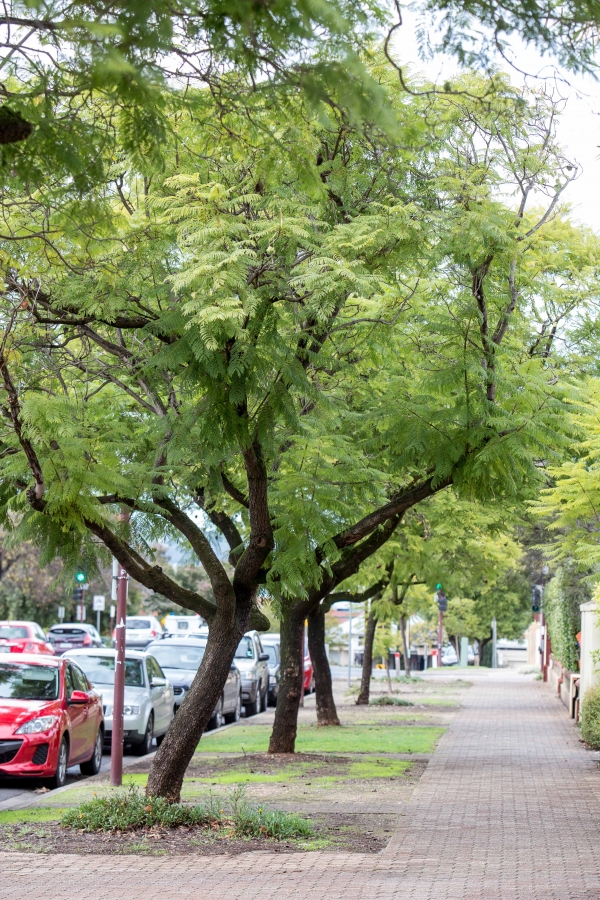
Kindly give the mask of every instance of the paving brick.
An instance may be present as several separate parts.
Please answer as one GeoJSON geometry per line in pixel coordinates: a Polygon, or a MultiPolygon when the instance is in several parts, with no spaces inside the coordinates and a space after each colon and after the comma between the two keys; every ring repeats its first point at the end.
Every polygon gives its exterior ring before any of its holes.
{"type": "MultiPolygon", "coordinates": [[[[310,852],[286,855],[260,851],[233,856],[201,857],[173,857],[45,855],[0,852],[0,900],[229,900],[245,900],[253,894],[264,900],[577,900],[600,900],[600,774],[595,755],[584,751],[577,731],[547,686],[507,672],[474,676],[477,684],[466,693],[465,706],[457,714],[402,814],[390,843],[381,854],[310,852]]],[[[374,811],[365,802],[365,814],[374,811]]]]}

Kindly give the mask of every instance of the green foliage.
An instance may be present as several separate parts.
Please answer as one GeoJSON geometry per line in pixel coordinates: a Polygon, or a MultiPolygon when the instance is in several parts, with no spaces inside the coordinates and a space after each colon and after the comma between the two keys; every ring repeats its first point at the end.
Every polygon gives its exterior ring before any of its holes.
{"type": "Polygon", "coordinates": [[[150,828],[157,826],[172,828],[183,826],[201,826],[228,830],[229,836],[286,839],[310,835],[312,831],[309,823],[297,815],[253,806],[247,801],[242,788],[233,791],[228,801],[221,802],[212,797],[205,805],[192,806],[179,803],[169,803],[163,797],[147,796],[133,784],[125,791],[120,791],[108,797],[99,797],[68,810],[62,816],[61,823],[62,827],[89,832],[124,832],[150,828]]]}
{"type": "Polygon", "coordinates": [[[581,732],[584,742],[593,749],[600,749],[600,684],[589,690],[584,696],[581,705],[581,732]]]}
{"type": "Polygon", "coordinates": [[[387,706],[385,705],[406,706],[414,706],[414,703],[405,699],[388,695],[384,695],[370,700],[370,705],[387,706]]]}
{"type": "Polygon", "coordinates": [[[563,666],[571,671],[578,671],[578,651],[576,636],[581,629],[581,620],[580,605],[590,600],[592,595],[591,588],[575,567],[566,565],[559,568],[545,589],[543,602],[544,614],[552,644],[552,652],[554,657],[561,662],[563,666]]]}

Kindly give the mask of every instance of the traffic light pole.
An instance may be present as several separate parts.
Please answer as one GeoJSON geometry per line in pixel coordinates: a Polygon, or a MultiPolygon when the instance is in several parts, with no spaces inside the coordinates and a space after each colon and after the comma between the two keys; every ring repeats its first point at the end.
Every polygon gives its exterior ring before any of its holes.
{"type": "Polygon", "coordinates": [[[121,786],[122,782],[123,754],[123,719],[124,697],[125,667],[125,631],[128,575],[123,567],[118,564],[113,567],[113,578],[116,569],[117,589],[116,630],[116,651],[113,704],[113,722],[111,748],[111,773],[110,782],[112,786],[121,786]]]}
{"type": "Polygon", "coordinates": [[[443,633],[443,625],[444,613],[440,607],[438,615],[438,641],[437,658],[437,662],[438,668],[442,669],[442,655],[443,633]]]}

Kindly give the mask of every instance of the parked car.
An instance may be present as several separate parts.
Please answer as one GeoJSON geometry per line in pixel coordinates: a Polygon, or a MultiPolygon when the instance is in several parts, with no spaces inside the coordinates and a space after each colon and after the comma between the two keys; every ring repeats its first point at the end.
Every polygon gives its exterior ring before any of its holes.
{"type": "Polygon", "coordinates": [[[47,655],[53,654],[53,649],[47,641],[46,636],[42,628],[36,622],[10,621],[0,621],[0,653],[37,653],[47,655]]]}
{"type": "Polygon", "coordinates": [[[270,705],[276,705],[279,688],[280,662],[280,634],[265,634],[261,636],[261,643],[264,653],[268,655],[269,680],[268,701],[270,705]]]}
{"type": "Polygon", "coordinates": [[[303,685],[304,693],[307,694],[313,693],[315,689],[314,670],[312,662],[307,650],[305,650],[304,661],[304,676],[303,685]]]}
{"type": "MultiPolygon", "coordinates": [[[[155,642],[148,647],[148,652],[154,655],[172,684],[175,698],[175,712],[180,707],[190,687],[203,658],[206,646],[205,642],[195,642],[190,635],[178,640],[173,637],[168,640],[155,642]]],[[[240,671],[233,663],[220,699],[216,706],[210,723],[211,727],[220,727],[224,722],[236,722],[240,719],[242,703],[242,684],[240,671]]]]}
{"type": "Polygon", "coordinates": [[[97,630],[93,625],[82,623],[61,623],[51,627],[48,633],[48,639],[56,655],[62,655],[67,651],[83,648],[94,647],[103,647],[103,642],[97,630]]]}
{"type": "Polygon", "coordinates": [[[442,665],[445,666],[454,665],[458,664],[458,656],[456,650],[452,644],[448,644],[442,648],[442,665]]]}
{"type": "Polygon", "coordinates": [[[64,785],[68,766],[78,764],[83,775],[93,775],[99,772],[102,760],[103,726],[102,698],[91,686],[83,671],[71,660],[38,654],[14,654],[0,658],[0,774],[14,776],[33,776],[46,779],[48,786],[54,788],[64,785]]]}
{"type": "Polygon", "coordinates": [[[264,651],[257,631],[249,631],[242,638],[236,651],[234,661],[241,673],[242,679],[242,698],[246,717],[267,709],[269,685],[269,656],[264,651]]]}
{"type": "MultiPolygon", "coordinates": [[[[131,746],[135,754],[144,755],[151,752],[153,736],[159,746],[174,716],[174,696],[173,689],[155,658],[149,654],[127,650],[125,660],[124,726],[124,743],[131,746]]],[[[114,699],[114,679],[116,651],[109,649],[83,649],[68,652],[67,657],[78,664],[101,695],[105,722],[104,739],[109,744],[112,737],[112,722],[114,699]]]]}
{"type": "Polygon", "coordinates": [[[181,616],[170,614],[163,619],[165,637],[174,635],[178,636],[192,632],[197,634],[201,629],[207,632],[207,628],[205,620],[200,615],[190,616],[181,616]]]}
{"type": "MultiPolygon", "coordinates": [[[[127,648],[143,650],[152,642],[163,636],[163,629],[157,617],[152,615],[141,615],[137,616],[127,616],[125,625],[126,629],[125,639],[127,648]]],[[[112,642],[113,648],[115,647],[116,629],[112,633],[112,642]]]]}

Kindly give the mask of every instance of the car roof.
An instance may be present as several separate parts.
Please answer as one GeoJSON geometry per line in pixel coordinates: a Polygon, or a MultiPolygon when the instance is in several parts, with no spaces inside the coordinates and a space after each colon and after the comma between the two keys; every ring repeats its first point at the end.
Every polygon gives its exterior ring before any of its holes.
{"type": "Polygon", "coordinates": [[[279,643],[281,642],[280,638],[280,634],[270,633],[265,634],[261,634],[260,639],[262,643],[279,643]]]}
{"type": "MultiPolygon", "coordinates": [[[[87,656],[89,655],[105,657],[116,657],[117,651],[112,649],[104,648],[90,648],[88,649],[75,649],[66,651],[63,655],[64,657],[79,656],[87,656]]],[[[126,658],[143,659],[145,655],[143,652],[126,649],[126,658]]]]}
{"type": "Polygon", "coordinates": [[[59,667],[62,658],[53,656],[28,653],[13,653],[8,654],[2,654],[0,657],[0,664],[4,661],[12,662],[27,662],[28,664],[47,665],[59,667]]]}
{"type": "Polygon", "coordinates": [[[170,639],[166,640],[162,639],[151,642],[147,647],[145,652],[148,653],[153,646],[158,647],[168,646],[169,647],[176,646],[185,647],[189,649],[191,642],[186,639],[177,640],[179,639],[170,639]]]}
{"type": "Polygon", "coordinates": [[[37,625],[37,623],[31,620],[0,620],[0,626],[4,625],[17,626],[28,626],[37,625]]]}
{"type": "Polygon", "coordinates": [[[92,623],[72,622],[67,622],[63,623],[56,623],[48,630],[53,630],[54,628],[73,627],[81,628],[92,627],[96,627],[90,624],[92,623]]]}

